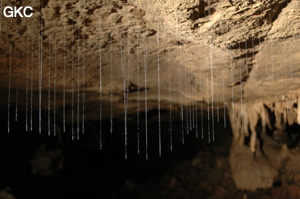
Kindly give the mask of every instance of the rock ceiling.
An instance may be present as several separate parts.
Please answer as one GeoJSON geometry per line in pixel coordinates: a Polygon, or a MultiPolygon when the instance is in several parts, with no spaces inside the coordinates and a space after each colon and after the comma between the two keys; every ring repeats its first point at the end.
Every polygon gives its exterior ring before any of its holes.
{"type": "MultiPolygon", "coordinates": [[[[93,1],[42,1],[42,5],[35,1],[14,1],[10,3],[15,6],[26,4],[33,6],[35,12],[32,18],[1,18],[1,47],[0,70],[2,91],[6,96],[9,82],[11,90],[18,89],[25,97],[26,89],[43,92],[42,99],[44,108],[47,108],[47,94],[49,89],[57,93],[57,108],[62,106],[62,93],[66,91],[66,104],[71,105],[71,92],[78,92],[85,97],[86,111],[92,113],[99,103],[100,93],[103,104],[113,99],[115,108],[124,109],[122,104],[125,92],[129,103],[129,111],[136,112],[136,99],[144,100],[146,90],[150,108],[157,108],[157,100],[160,99],[164,108],[164,102],[171,101],[175,104],[197,102],[232,104],[229,102],[250,101],[292,95],[297,97],[299,85],[299,54],[300,2],[296,0],[249,0],[245,1],[235,0],[190,0],[186,1],[170,0],[107,1],[103,0],[93,1]]],[[[11,100],[15,98],[15,92],[11,92],[11,100]]],[[[7,98],[3,97],[1,103],[7,103],[7,98]]]]}

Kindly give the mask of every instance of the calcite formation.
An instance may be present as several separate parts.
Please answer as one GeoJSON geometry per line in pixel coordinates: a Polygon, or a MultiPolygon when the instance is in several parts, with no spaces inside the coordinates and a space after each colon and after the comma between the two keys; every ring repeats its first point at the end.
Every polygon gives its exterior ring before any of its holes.
{"type": "Polygon", "coordinates": [[[266,188],[270,187],[277,182],[286,183],[294,182],[298,185],[299,173],[296,161],[300,159],[299,152],[299,114],[300,109],[298,106],[299,97],[287,98],[283,96],[282,97],[271,101],[265,101],[253,103],[235,104],[234,110],[229,113],[231,120],[231,124],[233,132],[233,140],[231,148],[230,162],[233,173],[233,177],[238,187],[242,189],[248,189],[255,190],[258,188],[266,188]]]}

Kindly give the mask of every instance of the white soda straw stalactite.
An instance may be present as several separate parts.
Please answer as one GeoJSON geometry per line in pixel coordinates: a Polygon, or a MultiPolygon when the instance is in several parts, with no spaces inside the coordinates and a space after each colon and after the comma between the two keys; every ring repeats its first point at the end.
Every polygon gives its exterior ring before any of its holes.
{"type": "Polygon", "coordinates": [[[66,35],[65,24],[63,27],[64,31],[63,48],[64,48],[63,51],[63,131],[65,134],[66,130],[66,35]]]}
{"type": "MultiPolygon", "coordinates": [[[[85,64],[85,56],[86,58],[85,50],[85,46],[87,43],[85,38],[83,36],[83,40],[86,42],[83,42],[82,47],[82,134],[86,133],[85,132],[85,67],[86,69],[85,64]]],[[[83,9],[85,16],[86,14],[86,0],[84,0],[84,9],[83,9]]]]}
{"type": "Polygon", "coordinates": [[[48,57],[48,136],[50,136],[51,130],[51,45],[50,43],[51,39],[49,35],[48,57]]]}
{"type": "MultiPolygon", "coordinates": [[[[242,122],[241,126],[242,125],[241,131],[242,129],[242,135],[244,132],[244,120],[243,105],[243,89],[242,74],[242,65],[243,64],[239,63],[240,68],[239,69],[240,75],[239,73],[240,77],[240,104],[241,108],[240,106],[241,110],[241,124],[242,122]]],[[[239,48],[241,54],[241,49],[240,44],[239,42],[239,48]]],[[[248,67],[246,64],[247,68],[248,70],[248,67]]],[[[247,51],[247,48],[246,49],[247,51]]]]}
{"type": "Polygon", "coordinates": [[[289,58],[290,72],[290,77],[292,81],[293,77],[293,65],[291,60],[293,59],[291,59],[292,53],[292,48],[291,50],[292,45],[291,41],[292,43],[292,40],[290,40],[289,51],[290,58],[289,58]]]}
{"type": "Polygon", "coordinates": [[[161,84],[160,79],[160,51],[159,53],[160,47],[159,30],[159,25],[157,21],[157,72],[158,90],[158,125],[159,147],[159,156],[163,155],[162,154],[162,150],[161,131],[161,109],[160,88],[161,84]]]}
{"type": "MultiPolygon", "coordinates": [[[[216,85],[216,107],[217,111],[216,109],[217,115],[217,121],[219,124],[220,120],[220,115],[219,111],[220,113],[219,108],[219,85],[216,85]]],[[[217,68],[216,70],[216,75],[217,73],[217,68]]]]}
{"type": "MultiPolygon", "coordinates": [[[[75,41],[76,43],[73,33],[71,36],[72,39],[71,44],[71,137],[72,141],[75,141],[75,127],[74,123],[75,118],[74,115],[75,109],[74,111],[75,106],[74,101],[75,101],[74,88],[75,75],[74,74],[74,61],[75,57],[74,54],[73,45],[75,45],[75,41]]],[[[76,50],[75,48],[75,52],[76,54],[76,50]]],[[[74,29],[74,24],[73,27],[74,29]]]]}
{"type": "Polygon", "coordinates": [[[193,75],[192,69],[190,66],[188,69],[190,79],[189,77],[189,95],[190,95],[192,99],[190,103],[190,114],[191,120],[190,122],[191,130],[195,129],[195,121],[196,123],[195,118],[195,100],[196,102],[195,97],[195,89],[192,83],[193,81],[193,77],[192,73],[193,75]]]}
{"type": "Polygon", "coordinates": [[[211,138],[210,123],[210,111],[209,96],[209,80],[207,77],[207,94],[208,98],[206,99],[208,99],[207,106],[208,104],[207,113],[208,114],[207,117],[208,123],[207,121],[208,127],[208,143],[211,143],[211,138]]]}
{"type": "MultiPolygon", "coordinates": [[[[186,120],[186,134],[189,135],[190,127],[189,123],[190,119],[189,116],[190,110],[189,112],[190,108],[190,101],[187,96],[187,101],[188,101],[186,105],[185,106],[186,112],[185,110],[186,120]]],[[[184,78],[183,83],[185,87],[186,95],[188,95],[189,94],[188,89],[189,88],[188,81],[189,83],[188,78],[189,78],[188,76],[187,67],[183,66],[184,70],[183,75],[184,73],[184,78]]],[[[183,62],[181,63],[186,63],[185,57],[183,57],[183,62]]]]}
{"type": "MultiPolygon", "coordinates": [[[[126,124],[125,118],[126,118],[125,104],[126,102],[126,85],[125,80],[126,82],[125,78],[124,63],[125,56],[123,51],[125,47],[124,41],[123,40],[123,36],[121,36],[120,41],[120,62],[122,77],[123,94],[123,103],[124,119],[124,133],[125,135],[127,130],[126,127],[127,127],[126,124]]],[[[126,147],[125,148],[125,159],[126,157],[126,147]]],[[[126,140],[126,136],[124,136],[124,140],[126,140]]],[[[126,144],[124,145],[126,146],[126,144]]]]}
{"type": "MultiPolygon", "coordinates": [[[[203,96],[203,92],[201,89],[201,100],[200,109],[201,125],[201,138],[203,141],[204,137],[204,128],[203,113],[203,100],[204,102],[203,98],[204,100],[203,96]]],[[[202,71],[201,72],[202,68],[202,63],[199,68],[200,68],[200,84],[203,85],[204,85],[203,80],[202,73],[201,75],[202,71]]],[[[199,6],[198,10],[199,8],[198,15],[199,20],[200,18],[200,13],[201,11],[199,6]]],[[[203,13],[205,13],[205,5],[203,8],[203,13]]]]}
{"type": "Polygon", "coordinates": [[[41,1],[40,4],[40,24],[39,41],[39,76],[39,133],[43,132],[42,131],[42,91],[43,73],[43,36],[42,13],[43,1],[41,1]]]}
{"type": "Polygon", "coordinates": [[[56,106],[57,101],[56,97],[57,93],[57,52],[56,35],[54,32],[54,80],[53,97],[53,133],[55,137],[56,135],[56,108],[57,104],[56,106]]]}
{"type": "MultiPolygon", "coordinates": [[[[1,17],[3,13],[2,12],[3,5],[1,4],[3,4],[2,1],[3,0],[0,0],[0,15],[1,17]]],[[[2,20],[0,16],[0,35],[1,37],[2,27],[2,20]]]]}
{"type": "MultiPolygon", "coordinates": [[[[200,89],[201,95],[201,100],[200,109],[201,125],[201,139],[204,140],[204,120],[203,116],[204,118],[203,109],[203,104],[204,100],[203,95],[203,90],[202,88],[201,90],[200,89]]],[[[199,76],[200,80],[200,85],[201,83],[202,87],[203,88],[204,86],[203,87],[204,83],[203,78],[204,80],[202,73],[202,69],[203,71],[202,66],[203,66],[201,62],[200,65],[200,78],[199,76]]],[[[205,6],[203,12],[205,13],[205,6]]],[[[200,19],[200,16],[199,17],[200,19]]]]}
{"type": "MultiPolygon", "coordinates": [[[[231,54],[230,58],[230,62],[231,68],[230,66],[231,76],[231,99],[232,113],[233,118],[234,116],[234,108],[235,110],[234,101],[234,84],[233,69],[233,57],[231,54]]],[[[229,43],[229,52],[231,51],[231,47],[229,43]]]]}
{"type": "Polygon", "coordinates": [[[86,133],[85,132],[85,87],[84,89],[85,85],[85,48],[83,43],[82,50],[82,134],[86,133]]]}
{"type": "MultiPolygon", "coordinates": [[[[182,84],[182,89],[179,90],[181,91],[185,90],[185,91],[188,95],[188,87],[187,74],[187,70],[185,66],[185,56],[183,56],[181,57],[180,58],[183,67],[183,71],[180,75],[182,84]]],[[[187,102],[183,107],[182,111],[183,110],[182,114],[183,118],[183,123],[184,129],[186,129],[186,135],[189,135],[189,102],[187,102]],[[185,123],[184,121],[184,119],[186,119],[185,123]],[[186,126],[184,126],[184,124],[186,124],[186,126]],[[185,118],[184,116],[185,114],[185,118]]],[[[188,101],[188,97],[186,97],[186,101],[188,101]]],[[[179,54],[182,54],[182,50],[181,48],[181,53],[179,54]]]]}
{"type": "Polygon", "coordinates": [[[271,43],[270,47],[271,53],[270,52],[271,56],[270,54],[271,58],[271,69],[272,73],[271,74],[271,78],[274,79],[274,72],[273,59],[273,46],[271,43]]]}
{"type": "MultiPolygon", "coordinates": [[[[192,100],[189,99],[187,110],[188,114],[187,120],[188,126],[189,131],[192,131],[193,129],[193,125],[192,110],[192,100]]],[[[190,96],[191,96],[191,84],[190,86],[191,81],[190,81],[191,79],[189,74],[190,68],[187,68],[187,75],[186,73],[187,77],[186,75],[187,81],[187,95],[190,96]]]]}
{"type": "Polygon", "coordinates": [[[144,37],[144,80],[145,96],[145,151],[146,159],[147,161],[149,157],[148,156],[148,118],[147,111],[148,113],[147,91],[147,44],[144,37]]]}
{"type": "MultiPolygon", "coordinates": [[[[192,120],[192,110],[191,103],[192,103],[190,99],[188,100],[187,109],[187,122],[188,126],[187,124],[188,133],[188,135],[190,130],[191,132],[193,127],[192,120]]],[[[191,96],[191,89],[189,71],[191,69],[187,68],[186,78],[187,88],[187,95],[190,96],[191,96]]],[[[186,60],[185,62],[187,62],[186,60]]]]}
{"type": "MultiPolygon", "coordinates": [[[[199,138],[199,130],[198,127],[199,129],[198,124],[198,108],[197,101],[195,98],[195,122],[196,134],[196,138],[199,138]]],[[[195,97],[197,97],[197,88],[195,87],[194,89],[195,97]]]]}
{"type": "MultiPolygon", "coordinates": [[[[128,34],[127,36],[127,70],[126,68],[126,64],[124,65],[125,67],[125,88],[127,88],[128,89],[125,96],[126,97],[125,106],[125,114],[126,116],[125,121],[126,125],[125,138],[125,147],[126,151],[125,156],[127,160],[128,142],[128,120],[127,122],[128,114],[128,100],[129,96],[128,96],[130,92],[128,85],[129,73],[130,72],[129,68],[132,64],[130,62],[130,39],[128,34]]],[[[126,60],[125,58],[124,61],[126,60]]]]}
{"type": "MultiPolygon", "coordinates": [[[[181,142],[183,145],[185,141],[184,138],[185,138],[184,135],[184,129],[183,112],[183,105],[181,93],[179,93],[180,109],[181,128],[181,142]]],[[[182,88],[181,75],[182,75],[180,70],[181,56],[181,47],[179,47],[179,64],[177,64],[178,71],[178,75],[179,89],[181,92],[182,88]]],[[[179,21],[178,17],[177,12],[175,12],[176,24],[176,36],[179,37],[178,30],[178,23],[179,25],[178,19],[179,21]]],[[[178,46],[182,45],[181,44],[178,40],[178,46]]]]}
{"type": "Polygon", "coordinates": [[[211,131],[212,129],[212,141],[214,141],[214,93],[213,78],[213,69],[212,64],[213,66],[212,59],[212,42],[210,45],[210,61],[211,77],[211,96],[212,94],[211,99],[211,104],[212,102],[211,109],[211,113],[212,127],[211,131]]]}
{"type": "Polygon", "coordinates": [[[170,108],[169,113],[169,132],[170,148],[171,153],[173,150],[173,137],[172,120],[172,99],[171,86],[172,88],[171,79],[171,61],[170,56],[171,58],[170,54],[171,48],[168,53],[168,74],[169,90],[169,110],[170,108]]]}
{"type": "MultiPolygon", "coordinates": [[[[230,83],[231,87],[231,101],[232,115],[234,118],[234,108],[235,110],[234,103],[234,84],[233,69],[233,57],[231,53],[231,45],[229,42],[227,45],[228,50],[230,53],[230,74],[231,80],[230,78],[231,84],[230,83]]],[[[227,32],[230,32],[230,28],[228,23],[227,32]]]]}
{"type": "MultiPolygon", "coordinates": [[[[122,38],[121,39],[120,48],[121,66],[122,75],[123,83],[123,94],[124,112],[124,151],[125,159],[127,159],[127,123],[127,91],[126,80],[127,82],[126,75],[126,66],[125,62],[126,58],[126,52],[125,48],[126,45],[122,38]]],[[[129,45],[128,43],[127,45],[129,45]]]]}
{"type": "MultiPolygon", "coordinates": [[[[224,128],[226,128],[226,104],[225,100],[226,102],[225,95],[225,85],[224,68],[224,51],[221,47],[221,65],[222,81],[222,87],[223,103],[223,116],[224,128]]],[[[223,17],[223,9],[221,9],[221,17],[220,26],[221,32],[223,35],[223,27],[222,23],[223,17]]],[[[223,7],[224,1],[224,0],[221,1],[223,7]]]]}
{"type": "Polygon", "coordinates": [[[247,68],[247,75],[249,72],[248,59],[248,50],[247,39],[249,38],[246,38],[244,44],[245,42],[245,48],[246,52],[245,56],[247,57],[245,59],[246,63],[245,64],[247,68]]]}
{"type": "MultiPolygon", "coordinates": [[[[75,135],[74,122],[74,77],[75,79],[74,74],[74,58],[73,45],[71,45],[71,133],[72,141],[76,140],[75,139],[75,135]]],[[[73,40],[74,42],[74,37],[73,40]]]]}
{"type": "MultiPolygon", "coordinates": [[[[211,30],[210,47],[209,56],[210,66],[211,86],[211,104],[212,102],[211,108],[212,130],[211,128],[212,132],[212,140],[214,143],[214,87],[213,83],[214,85],[214,81],[213,74],[214,74],[213,67],[213,51],[212,36],[212,32],[211,30]]],[[[212,16],[212,13],[210,12],[211,8],[209,6],[208,10],[209,8],[208,16],[209,14],[210,21],[212,16]]]]}
{"type": "Polygon", "coordinates": [[[26,109],[25,114],[25,119],[26,131],[27,133],[29,129],[28,120],[29,122],[28,115],[29,98],[29,34],[27,30],[27,34],[26,49],[26,101],[25,99],[26,103],[25,108],[26,109]]]}
{"type": "MultiPolygon", "coordinates": [[[[180,97],[180,110],[181,126],[181,143],[184,144],[185,142],[184,125],[184,110],[181,93],[179,93],[180,97]]],[[[178,65],[178,71],[179,81],[178,79],[179,83],[179,89],[181,92],[182,88],[182,71],[180,71],[180,65],[178,65]]],[[[179,63],[182,63],[181,58],[181,47],[178,48],[180,48],[179,57],[179,63]]]]}
{"type": "Polygon", "coordinates": [[[80,32],[78,28],[77,30],[77,134],[76,139],[79,140],[80,132],[80,60],[80,32]]]}
{"type": "Polygon", "coordinates": [[[101,40],[101,18],[99,18],[99,124],[100,122],[99,127],[100,145],[100,150],[104,149],[103,148],[102,127],[102,91],[103,93],[102,88],[102,57],[101,40]]]}
{"type": "Polygon", "coordinates": [[[222,59],[221,63],[222,69],[222,86],[223,90],[222,88],[223,100],[223,116],[224,128],[226,128],[226,109],[225,94],[225,85],[224,70],[223,59],[223,48],[222,50],[222,54],[221,52],[222,56],[221,54],[222,58],[220,59],[222,59]]]}
{"type": "MultiPolygon", "coordinates": [[[[18,119],[18,109],[19,95],[19,78],[17,74],[16,83],[16,90],[15,97],[16,95],[15,104],[15,120],[17,123],[18,119]]],[[[20,53],[17,53],[17,56],[20,56],[20,53]]]]}
{"type": "Polygon", "coordinates": [[[137,35],[136,43],[137,41],[136,48],[136,78],[137,84],[136,91],[136,95],[137,101],[136,99],[137,107],[137,153],[140,154],[140,112],[139,114],[140,110],[139,93],[139,86],[140,82],[139,71],[139,61],[138,57],[139,53],[139,39],[137,35]]]}
{"type": "MultiPolygon", "coordinates": [[[[203,141],[204,137],[204,120],[203,116],[204,118],[203,109],[203,102],[202,100],[200,105],[201,117],[201,138],[203,141]]],[[[201,95],[201,99],[203,99],[203,95],[201,95]]],[[[200,81],[203,82],[203,81],[204,80],[200,81]]]]}
{"type": "MultiPolygon", "coordinates": [[[[269,75],[269,71],[268,66],[269,62],[268,61],[268,56],[264,56],[265,60],[265,66],[266,72],[266,76],[269,75]]],[[[267,45],[266,45],[264,49],[265,49],[265,53],[267,54],[267,45]]],[[[268,43],[267,39],[265,42],[267,44],[268,43]]]]}
{"type": "Polygon", "coordinates": [[[19,80],[17,79],[19,79],[17,75],[16,82],[16,91],[15,96],[16,94],[15,105],[15,120],[17,123],[18,119],[18,107],[19,93],[19,80]]]}
{"type": "Polygon", "coordinates": [[[113,131],[113,65],[112,61],[113,57],[112,48],[112,35],[110,32],[110,132],[112,135],[113,131]]]}
{"type": "Polygon", "coordinates": [[[288,109],[287,107],[289,107],[288,104],[288,100],[287,96],[288,92],[287,90],[288,86],[288,81],[287,66],[286,50],[286,44],[284,40],[283,44],[284,42],[283,47],[283,61],[285,72],[285,96],[286,96],[285,100],[286,104],[285,113],[285,121],[287,121],[288,109]]]}
{"type": "MultiPolygon", "coordinates": [[[[196,114],[196,89],[195,91],[196,87],[195,89],[191,84],[190,89],[191,95],[193,96],[191,108],[192,110],[191,109],[192,113],[191,112],[192,116],[192,125],[195,130],[196,126],[196,119],[197,121],[196,114]]],[[[198,133],[196,132],[195,132],[196,134],[198,133]]],[[[192,75],[192,72],[191,73],[192,75]]]]}
{"type": "MultiPolygon", "coordinates": [[[[203,95],[203,89],[200,90],[201,94],[201,100],[200,109],[201,125],[201,138],[203,141],[204,137],[204,120],[203,116],[204,118],[203,109],[203,104],[204,100],[203,95]]],[[[202,89],[204,87],[203,84],[204,86],[204,82],[203,78],[204,80],[202,73],[202,69],[203,71],[202,66],[203,66],[201,62],[200,67],[200,84],[202,85],[202,89]]]]}
{"type": "Polygon", "coordinates": [[[33,73],[34,68],[33,70],[34,62],[34,49],[33,45],[34,47],[33,37],[34,37],[32,33],[31,44],[31,75],[30,80],[31,78],[30,87],[30,130],[32,133],[33,129],[33,74],[34,72],[33,73]]]}
{"type": "Polygon", "coordinates": [[[8,132],[9,134],[11,132],[10,127],[11,129],[10,123],[10,119],[11,103],[11,83],[12,67],[12,42],[10,38],[9,43],[10,48],[9,63],[8,80],[8,132]]]}

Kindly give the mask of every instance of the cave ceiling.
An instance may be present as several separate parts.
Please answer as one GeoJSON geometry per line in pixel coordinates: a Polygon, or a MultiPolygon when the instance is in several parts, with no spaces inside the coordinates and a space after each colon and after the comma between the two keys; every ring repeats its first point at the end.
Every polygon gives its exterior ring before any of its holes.
{"type": "MultiPolygon", "coordinates": [[[[18,6],[25,3],[32,6],[35,12],[31,18],[1,18],[0,57],[0,83],[2,96],[1,103],[7,105],[8,87],[10,91],[10,100],[14,101],[17,95],[15,90],[19,91],[19,102],[25,107],[29,97],[28,90],[34,90],[34,107],[39,105],[38,93],[42,93],[41,104],[46,110],[49,89],[52,95],[56,92],[56,106],[60,109],[63,105],[70,107],[72,103],[72,93],[79,93],[81,101],[85,104],[87,118],[98,118],[99,98],[103,103],[103,118],[109,115],[109,105],[111,101],[117,110],[115,116],[123,113],[124,95],[128,102],[128,111],[133,113],[137,111],[136,100],[144,100],[147,95],[149,109],[157,109],[159,99],[162,108],[167,108],[170,101],[174,104],[204,103],[229,105],[241,101],[246,102],[290,96],[297,97],[299,92],[299,74],[300,41],[299,37],[300,19],[300,2],[296,0],[210,0],[204,1],[189,0],[185,1],[171,0],[103,1],[64,1],[51,0],[40,3],[36,1],[10,1],[12,5],[18,6]]],[[[4,6],[9,4],[4,2],[4,6]]]]}

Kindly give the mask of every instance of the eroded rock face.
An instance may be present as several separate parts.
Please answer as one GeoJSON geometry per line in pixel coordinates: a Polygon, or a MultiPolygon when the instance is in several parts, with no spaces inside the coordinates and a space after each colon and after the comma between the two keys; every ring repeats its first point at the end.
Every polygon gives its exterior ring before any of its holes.
{"type": "MultiPolygon", "coordinates": [[[[166,1],[88,1],[85,5],[83,1],[49,1],[40,4],[36,2],[26,2],[34,7],[35,13],[33,18],[2,18],[1,40],[3,53],[1,60],[1,87],[7,87],[10,67],[12,88],[26,89],[27,79],[33,79],[33,89],[37,90],[42,75],[42,90],[48,90],[50,81],[50,89],[60,92],[65,88],[67,92],[81,90],[96,92],[86,99],[91,102],[99,100],[99,81],[101,75],[102,87],[102,100],[110,100],[111,93],[115,102],[122,101],[123,92],[135,88],[141,95],[131,91],[128,96],[129,101],[144,98],[143,91],[148,90],[149,100],[157,100],[159,85],[162,102],[171,100],[176,103],[188,103],[195,100],[210,102],[223,101],[225,102],[261,98],[298,92],[298,56],[299,49],[298,30],[300,25],[299,18],[299,1],[276,1],[166,1]],[[158,80],[158,65],[160,69],[160,83],[158,80]],[[42,54],[39,47],[43,47],[42,54]],[[100,64],[102,70],[100,75],[100,64]]],[[[21,5],[19,1],[12,1],[12,5],[21,5]]]]}

